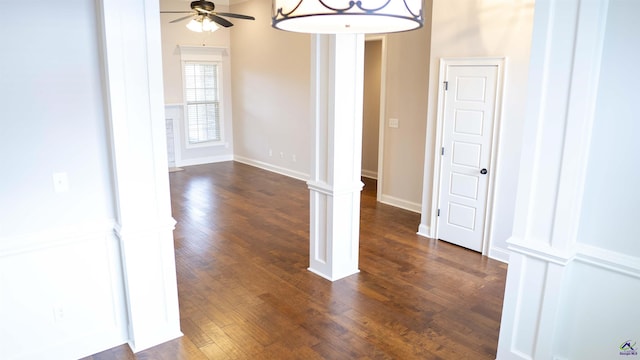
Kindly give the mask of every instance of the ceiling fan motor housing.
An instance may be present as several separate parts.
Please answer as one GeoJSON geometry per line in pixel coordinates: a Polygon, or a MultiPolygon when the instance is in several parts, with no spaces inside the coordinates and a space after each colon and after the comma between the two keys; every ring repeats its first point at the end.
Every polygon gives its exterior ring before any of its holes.
{"type": "Polygon", "coordinates": [[[190,7],[194,10],[200,12],[210,12],[214,11],[215,7],[213,3],[209,1],[199,0],[200,1],[195,1],[191,2],[190,7]]]}

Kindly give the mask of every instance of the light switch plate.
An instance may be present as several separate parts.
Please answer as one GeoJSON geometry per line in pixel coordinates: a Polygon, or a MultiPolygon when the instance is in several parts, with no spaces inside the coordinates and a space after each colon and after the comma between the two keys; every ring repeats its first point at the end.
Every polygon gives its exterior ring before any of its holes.
{"type": "Polygon", "coordinates": [[[53,174],[54,191],[58,193],[66,192],[70,189],[69,188],[68,176],[66,172],[58,172],[53,174]]]}

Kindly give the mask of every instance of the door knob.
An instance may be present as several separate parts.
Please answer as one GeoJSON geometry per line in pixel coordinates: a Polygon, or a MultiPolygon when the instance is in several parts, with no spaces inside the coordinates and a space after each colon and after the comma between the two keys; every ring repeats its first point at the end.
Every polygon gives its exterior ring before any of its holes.
{"type": "Polygon", "coordinates": [[[480,173],[484,175],[485,174],[487,174],[487,170],[488,169],[485,168],[481,169],[480,173]]]}

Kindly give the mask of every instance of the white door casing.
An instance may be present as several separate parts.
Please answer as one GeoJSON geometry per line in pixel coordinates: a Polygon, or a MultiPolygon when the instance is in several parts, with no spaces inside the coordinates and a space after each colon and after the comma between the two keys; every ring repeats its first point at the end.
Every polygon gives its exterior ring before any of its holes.
{"type": "Polygon", "coordinates": [[[503,59],[443,59],[441,65],[442,86],[439,93],[438,123],[439,137],[436,150],[441,154],[436,160],[438,176],[434,186],[436,191],[435,202],[436,238],[484,253],[488,251],[487,237],[489,232],[492,193],[493,167],[496,147],[495,143],[498,124],[501,89],[503,59]]]}

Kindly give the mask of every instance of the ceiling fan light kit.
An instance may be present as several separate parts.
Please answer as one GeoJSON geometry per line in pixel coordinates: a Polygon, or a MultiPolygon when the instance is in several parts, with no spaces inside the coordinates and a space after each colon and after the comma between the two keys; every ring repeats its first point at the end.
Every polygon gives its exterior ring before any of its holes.
{"type": "Polygon", "coordinates": [[[364,34],[377,33],[388,33],[406,31],[417,29],[423,27],[423,11],[422,6],[423,0],[286,0],[273,0],[272,26],[277,29],[295,32],[325,34],[360,33],[364,34]]]}
{"type": "Polygon", "coordinates": [[[219,26],[213,21],[212,21],[207,17],[203,16],[192,20],[185,26],[190,30],[196,32],[213,32],[219,29],[219,26]]]}

